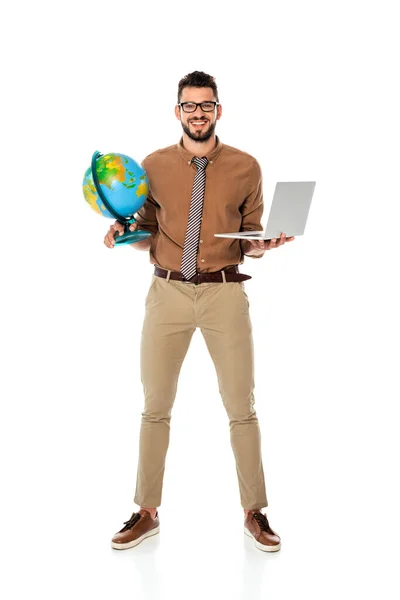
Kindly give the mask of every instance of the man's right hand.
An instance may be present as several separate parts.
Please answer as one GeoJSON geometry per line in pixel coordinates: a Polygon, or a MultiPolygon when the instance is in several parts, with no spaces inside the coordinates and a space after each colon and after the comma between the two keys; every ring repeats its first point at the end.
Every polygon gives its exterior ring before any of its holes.
{"type": "MultiPolygon", "coordinates": [[[[121,236],[125,231],[125,226],[116,220],[110,227],[109,230],[104,239],[104,244],[109,248],[113,248],[115,244],[114,236],[117,231],[121,236]]],[[[135,231],[137,228],[137,223],[132,223],[129,227],[129,231],[135,231]]]]}

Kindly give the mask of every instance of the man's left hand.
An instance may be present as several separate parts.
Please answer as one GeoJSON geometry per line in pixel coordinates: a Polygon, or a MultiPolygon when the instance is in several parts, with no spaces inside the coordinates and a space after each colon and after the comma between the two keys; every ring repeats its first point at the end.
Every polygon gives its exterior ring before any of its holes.
{"type": "Polygon", "coordinates": [[[243,253],[249,256],[260,257],[263,255],[265,251],[281,246],[287,242],[293,241],[296,238],[293,236],[287,238],[285,233],[281,233],[280,238],[274,238],[270,240],[253,240],[243,239],[241,240],[243,253]]]}

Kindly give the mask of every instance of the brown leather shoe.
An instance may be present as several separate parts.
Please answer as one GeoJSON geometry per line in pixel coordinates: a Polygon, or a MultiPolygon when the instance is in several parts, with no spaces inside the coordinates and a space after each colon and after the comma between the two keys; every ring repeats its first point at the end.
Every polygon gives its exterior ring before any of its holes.
{"type": "Polygon", "coordinates": [[[253,538],[255,546],[262,551],[271,552],[280,551],[280,538],[270,527],[266,515],[258,510],[250,510],[245,519],[244,533],[250,537],[253,538]]]}
{"type": "Polygon", "coordinates": [[[132,515],[128,521],[124,522],[124,527],[117,533],[113,536],[111,544],[112,548],[120,550],[130,548],[137,545],[146,538],[159,533],[160,525],[158,511],[157,511],[154,520],[148,511],[141,509],[138,513],[133,512],[132,515]]]}

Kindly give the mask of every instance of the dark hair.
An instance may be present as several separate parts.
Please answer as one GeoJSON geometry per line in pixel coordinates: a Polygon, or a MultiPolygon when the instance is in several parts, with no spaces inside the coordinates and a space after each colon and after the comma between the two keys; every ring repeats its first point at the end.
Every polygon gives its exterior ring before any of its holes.
{"type": "Polygon", "coordinates": [[[212,88],[214,94],[216,98],[217,102],[219,102],[217,86],[215,80],[215,78],[201,71],[195,71],[188,74],[179,81],[178,88],[178,102],[179,104],[182,94],[183,88],[188,87],[199,87],[197,88],[207,87],[212,88]]]}

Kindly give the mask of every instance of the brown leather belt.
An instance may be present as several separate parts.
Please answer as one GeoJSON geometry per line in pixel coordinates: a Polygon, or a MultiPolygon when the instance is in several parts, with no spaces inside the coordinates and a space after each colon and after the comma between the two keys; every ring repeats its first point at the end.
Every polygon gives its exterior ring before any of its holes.
{"type": "Polygon", "coordinates": [[[227,268],[216,272],[202,273],[198,273],[189,280],[186,280],[180,272],[166,270],[159,267],[155,266],[154,274],[159,277],[167,278],[169,272],[169,279],[181,281],[188,283],[192,283],[196,284],[213,282],[218,283],[224,282],[222,272],[223,270],[225,274],[225,282],[240,282],[246,280],[251,279],[251,276],[240,273],[237,266],[227,268]]]}

